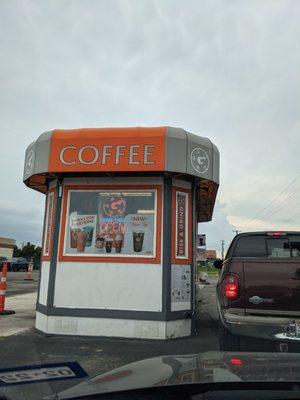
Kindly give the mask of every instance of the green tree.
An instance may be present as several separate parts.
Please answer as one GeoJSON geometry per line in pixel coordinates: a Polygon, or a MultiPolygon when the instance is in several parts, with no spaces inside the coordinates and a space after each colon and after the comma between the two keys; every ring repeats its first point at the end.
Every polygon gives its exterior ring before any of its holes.
{"type": "Polygon", "coordinates": [[[41,259],[42,248],[39,246],[34,246],[36,245],[30,243],[29,241],[26,245],[22,244],[20,249],[19,247],[15,245],[13,251],[13,257],[23,257],[30,261],[32,260],[35,268],[39,268],[41,259]]]}
{"type": "Polygon", "coordinates": [[[34,255],[35,245],[34,245],[29,242],[28,241],[26,245],[22,247],[21,254],[21,256],[27,258],[25,259],[30,259],[34,257],[34,255]]]}
{"type": "Polygon", "coordinates": [[[21,249],[17,247],[19,246],[15,245],[14,244],[13,253],[13,257],[21,257],[21,249]]]}
{"type": "Polygon", "coordinates": [[[35,267],[39,267],[40,265],[42,249],[40,246],[36,246],[34,250],[33,262],[35,267]]]}

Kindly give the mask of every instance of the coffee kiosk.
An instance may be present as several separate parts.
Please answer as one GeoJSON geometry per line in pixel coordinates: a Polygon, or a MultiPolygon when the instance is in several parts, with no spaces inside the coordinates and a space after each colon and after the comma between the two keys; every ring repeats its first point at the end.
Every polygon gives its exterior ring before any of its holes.
{"type": "Polygon", "coordinates": [[[216,146],[208,139],[174,127],[136,127],[132,128],[98,128],[59,130],[44,133],[28,146],[25,157],[24,182],[27,186],[46,194],[41,269],[36,312],[36,329],[47,334],[80,335],[156,339],[170,339],[194,334],[196,237],[198,223],[211,220],[219,183],[219,153],[216,146]]]}

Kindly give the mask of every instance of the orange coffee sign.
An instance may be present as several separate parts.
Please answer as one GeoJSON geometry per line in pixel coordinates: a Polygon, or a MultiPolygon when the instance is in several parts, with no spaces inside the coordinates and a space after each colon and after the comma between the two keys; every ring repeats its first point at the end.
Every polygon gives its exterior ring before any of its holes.
{"type": "Polygon", "coordinates": [[[49,167],[49,172],[96,171],[160,171],[164,170],[165,162],[165,145],[166,127],[160,127],[158,128],[96,128],[69,130],[58,130],[54,131],[51,140],[49,167]]]}

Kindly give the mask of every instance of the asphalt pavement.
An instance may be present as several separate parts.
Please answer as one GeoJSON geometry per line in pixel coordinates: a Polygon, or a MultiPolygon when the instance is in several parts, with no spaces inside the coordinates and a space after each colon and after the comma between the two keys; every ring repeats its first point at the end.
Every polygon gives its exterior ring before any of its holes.
{"type": "MultiPolygon", "coordinates": [[[[204,287],[201,291],[200,300],[197,304],[197,313],[196,324],[197,336],[169,341],[156,341],[86,337],[58,336],[46,336],[36,332],[33,328],[18,334],[0,338],[0,351],[1,369],[19,366],[61,362],[66,361],[78,361],[90,376],[94,376],[127,363],[155,356],[181,354],[190,354],[219,349],[217,319],[215,296],[215,279],[210,279],[211,284],[204,287]]],[[[80,379],[74,380],[57,381],[50,383],[37,383],[5,388],[0,388],[0,394],[5,394],[10,398],[17,400],[25,400],[41,399],[56,391],[60,391],[79,383],[80,379]]],[[[16,285],[20,285],[21,275],[17,275],[13,277],[16,285]]],[[[23,296],[14,296],[18,298],[23,296]]],[[[34,323],[33,319],[30,323],[34,323]]]]}
{"type": "Polygon", "coordinates": [[[7,277],[7,281],[6,296],[8,297],[32,292],[37,291],[39,280],[39,271],[33,271],[32,275],[33,281],[25,280],[28,274],[24,271],[12,272],[14,271],[9,271],[7,277]]]}

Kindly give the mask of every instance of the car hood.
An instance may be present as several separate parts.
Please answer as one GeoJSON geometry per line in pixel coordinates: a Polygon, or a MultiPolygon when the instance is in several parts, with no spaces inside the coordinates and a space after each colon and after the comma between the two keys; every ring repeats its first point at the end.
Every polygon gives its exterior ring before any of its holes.
{"type": "Polygon", "coordinates": [[[249,353],[208,352],[200,354],[184,355],[169,355],[147,359],[128,364],[92,378],[82,383],[57,394],[57,399],[69,399],[86,395],[138,389],[156,386],[174,385],[192,383],[255,381],[300,381],[300,354],[274,353],[249,353]]]}

